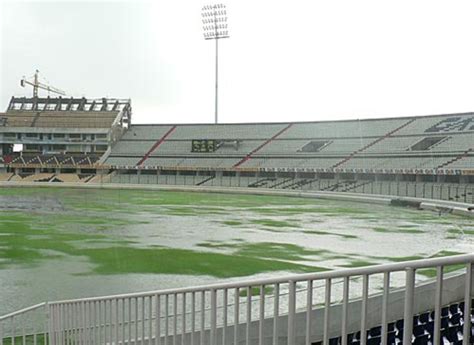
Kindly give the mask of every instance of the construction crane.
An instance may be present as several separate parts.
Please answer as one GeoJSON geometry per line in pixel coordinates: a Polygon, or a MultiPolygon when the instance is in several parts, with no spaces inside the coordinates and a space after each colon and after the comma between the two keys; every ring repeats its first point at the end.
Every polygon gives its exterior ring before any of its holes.
{"type": "Polygon", "coordinates": [[[39,70],[36,70],[32,81],[27,79],[25,76],[21,79],[20,83],[21,87],[26,87],[26,85],[29,85],[33,87],[33,97],[36,98],[38,97],[38,90],[41,89],[48,91],[48,93],[50,92],[65,96],[66,94],[65,92],[59,89],[49,85],[44,84],[39,81],[39,70]]]}

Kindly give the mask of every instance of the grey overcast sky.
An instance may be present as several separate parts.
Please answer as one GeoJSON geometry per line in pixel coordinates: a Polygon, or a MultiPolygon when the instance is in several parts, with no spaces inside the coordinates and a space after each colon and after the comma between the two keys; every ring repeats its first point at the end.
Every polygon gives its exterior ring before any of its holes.
{"type": "MultiPolygon", "coordinates": [[[[280,1],[260,0],[224,0],[228,10],[230,38],[220,43],[220,122],[258,122],[344,119],[466,112],[474,110],[474,1],[468,0],[307,0],[280,1]]],[[[19,87],[20,77],[32,75],[37,68],[52,85],[66,90],[71,96],[132,98],[135,123],[155,123],[212,122],[214,114],[214,42],[204,41],[202,33],[201,8],[210,2],[198,0],[113,1],[22,1],[0,0],[0,111],[5,110],[11,95],[30,95],[32,90],[19,87]]]]}

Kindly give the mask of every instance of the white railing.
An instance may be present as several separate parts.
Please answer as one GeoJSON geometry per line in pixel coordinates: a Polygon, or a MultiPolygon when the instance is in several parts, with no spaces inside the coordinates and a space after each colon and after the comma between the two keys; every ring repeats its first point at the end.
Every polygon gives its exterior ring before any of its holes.
{"type": "MultiPolygon", "coordinates": [[[[464,315],[471,315],[473,254],[316,273],[295,275],[287,277],[234,282],[197,287],[51,302],[32,307],[0,318],[0,344],[26,344],[18,340],[30,336],[48,333],[48,339],[42,338],[43,343],[54,344],[183,344],[202,345],[239,344],[278,345],[309,344],[320,341],[328,345],[330,338],[342,336],[342,345],[348,344],[348,334],[360,331],[360,344],[365,345],[367,340],[366,331],[372,327],[381,326],[381,344],[387,345],[388,323],[400,319],[404,320],[403,344],[412,343],[413,319],[415,314],[429,310],[435,311],[433,344],[442,344],[441,331],[441,307],[449,303],[464,301],[464,315]],[[46,312],[41,324],[47,322],[48,328],[37,333],[25,330],[16,333],[23,325],[12,321],[25,314],[41,308],[46,312]],[[424,281],[418,273],[434,276],[436,280],[424,281]],[[447,267],[456,270],[457,274],[445,274],[447,267]],[[458,274],[465,269],[465,274],[458,274]]],[[[464,317],[464,334],[471,334],[471,317],[464,317]]],[[[469,344],[469,337],[464,337],[463,344],[469,344]]]]}
{"type": "Polygon", "coordinates": [[[28,344],[39,345],[48,343],[48,321],[45,317],[47,313],[46,303],[42,303],[5,315],[0,317],[0,345],[28,344]]]}

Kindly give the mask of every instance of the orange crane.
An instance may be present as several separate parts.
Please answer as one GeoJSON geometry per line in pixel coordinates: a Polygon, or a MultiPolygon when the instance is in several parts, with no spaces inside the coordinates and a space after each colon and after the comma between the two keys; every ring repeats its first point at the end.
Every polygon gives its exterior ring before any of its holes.
{"type": "Polygon", "coordinates": [[[21,87],[26,87],[26,85],[29,85],[33,87],[33,97],[36,98],[38,97],[38,90],[41,89],[48,91],[48,93],[50,92],[65,96],[66,94],[65,92],[59,89],[49,85],[44,84],[39,81],[39,70],[36,70],[32,81],[27,79],[25,76],[20,80],[20,83],[21,87]]]}

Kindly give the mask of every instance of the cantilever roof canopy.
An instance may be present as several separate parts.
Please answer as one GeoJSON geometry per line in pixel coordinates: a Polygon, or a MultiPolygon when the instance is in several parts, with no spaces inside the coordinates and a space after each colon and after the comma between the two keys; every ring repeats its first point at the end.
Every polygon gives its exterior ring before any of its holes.
{"type": "Polygon", "coordinates": [[[97,99],[75,98],[64,98],[60,97],[56,98],[39,98],[35,97],[31,98],[23,97],[12,97],[9,104],[7,111],[13,111],[17,110],[22,111],[79,111],[112,112],[118,112],[131,107],[130,100],[126,99],[111,99],[103,98],[97,99]]]}

